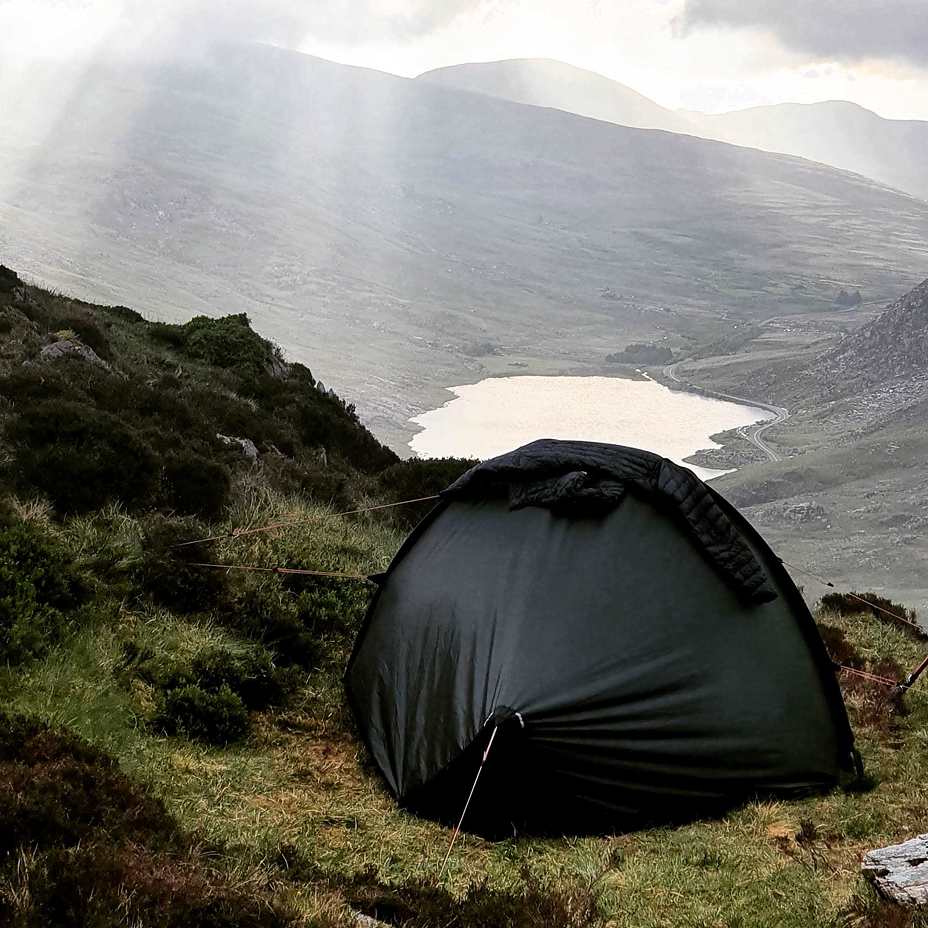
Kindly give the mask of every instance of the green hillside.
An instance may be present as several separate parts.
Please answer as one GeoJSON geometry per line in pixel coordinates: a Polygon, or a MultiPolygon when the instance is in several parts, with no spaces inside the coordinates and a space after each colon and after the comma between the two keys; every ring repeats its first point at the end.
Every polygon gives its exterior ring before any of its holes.
{"type": "MultiPolygon", "coordinates": [[[[871,781],[866,788],[792,803],[753,802],[717,821],[602,838],[460,840],[442,879],[438,877],[450,833],[397,810],[356,740],[341,688],[341,671],[371,589],[365,580],[203,568],[200,562],[327,571],[362,576],[384,569],[422,506],[338,514],[432,494],[468,465],[464,461],[402,462],[377,442],[342,400],[321,389],[307,368],[289,363],[239,315],[172,326],[149,322],[126,308],[94,306],[27,286],[11,271],[0,269],[0,892],[0,926],[130,926],[172,928],[353,925],[359,911],[393,925],[424,926],[840,926],[915,925],[910,914],[881,904],[857,874],[862,850],[911,836],[928,814],[923,772],[928,764],[928,691],[917,688],[901,699],[860,678],[847,678],[846,696],[871,781]],[[278,522],[293,523],[268,531],[241,533],[278,522]]],[[[821,615],[828,645],[843,662],[895,677],[920,660],[925,643],[865,616],[821,615]]]]}

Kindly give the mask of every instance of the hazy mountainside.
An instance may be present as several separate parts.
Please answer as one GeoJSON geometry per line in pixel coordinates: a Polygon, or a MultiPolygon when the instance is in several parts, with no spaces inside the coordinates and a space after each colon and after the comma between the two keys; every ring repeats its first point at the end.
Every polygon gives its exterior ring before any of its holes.
{"type": "Polygon", "coordinates": [[[593,72],[551,59],[510,59],[501,61],[451,66],[425,72],[417,80],[538,106],[550,107],[627,126],[685,132],[690,131],[688,118],[663,107],[629,87],[593,72]]]}
{"type": "Polygon", "coordinates": [[[145,305],[169,320],[244,311],[295,360],[312,358],[314,373],[355,399],[362,418],[396,449],[411,435],[405,419],[448,398],[441,387],[528,365],[536,372],[593,363],[632,342],[719,334],[735,318],[759,319],[829,306],[838,288],[861,289],[866,299],[887,298],[920,277],[928,254],[928,205],[853,176],[805,162],[680,135],[629,128],[331,63],[268,47],[223,48],[207,59],[156,65],[100,63],[63,83],[37,72],[0,113],[0,254],[22,271],[92,299],[145,305]]]}
{"type": "Polygon", "coordinates": [[[766,150],[788,153],[859,173],[928,200],[928,173],[925,169],[925,153],[928,149],[928,121],[886,119],[851,102],[830,101],[813,104],[784,104],[754,108],[717,115],[694,114],[694,132],[699,135],[766,150]]]}
{"type": "MultiPolygon", "coordinates": [[[[923,463],[928,459],[928,284],[927,280],[888,306],[882,314],[823,351],[804,352],[776,363],[752,361],[749,353],[733,359],[727,370],[706,366],[688,373],[696,382],[737,393],[766,398],[789,408],[790,417],[765,435],[785,458],[777,463],[760,463],[721,478],[719,488],[748,514],[787,558],[830,579],[886,590],[905,598],[924,615],[928,604],[928,474],[923,463]]],[[[812,580],[812,595],[821,592],[812,580]]]]}
{"type": "Polygon", "coordinates": [[[419,78],[507,99],[565,110],[621,124],[665,129],[769,151],[798,156],[864,175],[924,199],[928,197],[928,174],[923,167],[928,146],[928,122],[885,119],[853,103],[834,101],[812,104],[784,104],[757,107],[715,115],[667,110],[619,82],[562,63],[543,60],[515,60],[449,67],[424,74],[419,78]]]}

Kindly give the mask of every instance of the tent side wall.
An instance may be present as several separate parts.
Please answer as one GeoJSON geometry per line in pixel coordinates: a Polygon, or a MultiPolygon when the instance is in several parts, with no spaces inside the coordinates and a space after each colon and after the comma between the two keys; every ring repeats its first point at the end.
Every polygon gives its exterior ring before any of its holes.
{"type": "Polygon", "coordinates": [[[747,607],[709,564],[692,538],[651,502],[633,494],[606,515],[570,518],[534,506],[514,512],[501,500],[442,503],[401,548],[370,611],[347,671],[349,696],[363,736],[392,790],[408,805],[439,818],[462,803],[458,781],[468,746],[480,742],[486,717],[502,705],[518,710],[527,723],[523,734],[509,728],[481,787],[485,820],[494,818],[487,804],[502,794],[524,823],[541,830],[558,820],[585,829],[708,811],[758,790],[782,794],[834,784],[852,742],[843,704],[812,618],[793,583],[759,536],[734,512],[743,534],[768,571],[779,596],[771,603],[747,607]],[[555,816],[551,796],[562,798],[555,816]]]}

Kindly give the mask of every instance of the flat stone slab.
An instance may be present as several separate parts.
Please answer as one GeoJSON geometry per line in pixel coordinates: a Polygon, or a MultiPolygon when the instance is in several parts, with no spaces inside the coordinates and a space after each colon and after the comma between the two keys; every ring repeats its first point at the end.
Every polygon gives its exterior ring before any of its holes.
{"type": "Polygon", "coordinates": [[[873,882],[881,894],[897,903],[910,906],[928,904],[928,834],[923,834],[903,843],[873,850],[865,854],[861,865],[863,873],[873,882]]]}

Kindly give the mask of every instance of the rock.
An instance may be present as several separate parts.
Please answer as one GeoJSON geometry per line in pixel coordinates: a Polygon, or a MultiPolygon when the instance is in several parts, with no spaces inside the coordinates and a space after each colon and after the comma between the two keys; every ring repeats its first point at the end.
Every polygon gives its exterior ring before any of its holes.
{"type": "Polygon", "coordinates": [[[254,462],[258,461],[259,455],[258,449],[253,441],[247,438],[227,436],[217,432],[216,437],[225,444],[229,446],[238,446],[245,457],[254,462]]]}
{"type": "Polygon", "coordinates": [[[784,517],[791,521],[801,523],[807,523],[815,521],[823,521],[826,517],[826,511],[821,505],[810,502],[803,502],[786,506],[783,511],[784,517]]]}
{"type": "Polygon", "coordinates": [[[922,834],[906,842],[873,850],[865,854],[861,866],[863,874],[872,881],[881,894],[897,903],[905,905],[928,905],[928,834],[922,834]]]}
{"type": "Polygon", "coordinates": [[[267,371],[269,375],[277,379],[284,379],[290,375],[290,365],[285,361],[281,355],[275,352],[268,366],[267,371]]]}
{"type": "Polygon", "coordinates": [[[0,292],[11,292],[22,283],[16,272],[4,265],[0,264],[0,292]]]}
{"type": "Polygon", "coordinates": [[[83,344],[75,338],[61,339],[43,347],[39,356],[43,360],[55,361],[67,357],[78,357],[90,363],[109,369],[109,365],[102,359],[89,347],[83,344]]]}
{"type": "Polygon", "coordinates": [[[359,928],[388,928],[387,924],[371,917],[358,912],[353,913],[355,925],[359,928]]]}

